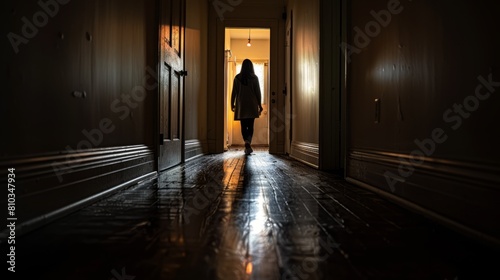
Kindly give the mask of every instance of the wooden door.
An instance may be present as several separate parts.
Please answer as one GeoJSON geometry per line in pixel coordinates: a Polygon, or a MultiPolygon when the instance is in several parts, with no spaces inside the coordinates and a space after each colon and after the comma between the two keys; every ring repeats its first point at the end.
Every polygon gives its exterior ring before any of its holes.
{"type": "Polygon", "coordinates": [[[161,61],[160,70],[160,133],[159,164],[159,170],[163,170],[176,165],[182,162],[184,149],[183,124],[184,77],[187,73],[184,69],[185,0],[160,0],[160,57],[161,61]]]}

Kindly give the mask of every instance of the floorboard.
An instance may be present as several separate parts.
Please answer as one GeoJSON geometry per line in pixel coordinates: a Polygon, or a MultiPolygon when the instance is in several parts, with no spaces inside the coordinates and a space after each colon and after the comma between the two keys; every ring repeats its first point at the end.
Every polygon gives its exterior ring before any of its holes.
{"type": "MultiPolygon", "coordinates": [[[[134,186],[17,239],[16,275],[36,275],[38,279],[308,279],[475,279],[496,272],[499,263],[498,251],[462,236],[395,205],[370,192],[347,183],[337,176],[316,170],[284,156],[270,155],[264,148],[257,148],[250,156],[244,156],[242,149],[233,149],[222,154],[204,156],[163,172],[157,179],[134,186]]],[[[7,245],[2,243],[2,253],[7,245]]]]}

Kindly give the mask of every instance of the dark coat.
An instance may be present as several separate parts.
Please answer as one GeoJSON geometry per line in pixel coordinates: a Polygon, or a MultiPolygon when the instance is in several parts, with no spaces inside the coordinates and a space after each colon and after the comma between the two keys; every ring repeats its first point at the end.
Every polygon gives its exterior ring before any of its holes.
{"type": "Polygon", "coordinates": [[[261,99],[261,94],[259,82],[258,78],[254,75],[248,78],[246,83],[241,80],[241,76],[239,73],[234,80],[232,92],[231,97],[231,106],[235,108],[234,113],[234,119],[237,120],[252,118],[258,118],[261,99]]]}

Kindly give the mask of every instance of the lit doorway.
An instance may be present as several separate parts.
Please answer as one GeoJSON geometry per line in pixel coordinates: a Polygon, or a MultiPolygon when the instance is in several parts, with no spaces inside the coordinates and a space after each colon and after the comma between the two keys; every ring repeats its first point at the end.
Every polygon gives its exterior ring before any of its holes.
{"type": "Polygon", "coordinates": [[[241,127],[239,121],[234,121],[234,114],[231,110],[230,103],[232,87],[234,78],[240,71],[241,65],[244,59],[249,59],[253,62],[255,73],[259,79],[259,83],[261,88],[262,97],[261,101],[263,108],[260,118],[255,120],[254,135],[252,142],[252,146],[257,147],[269,147],[269,107],[270,85],[270,51],[271,43],[270,38],[271,30],[264,28],[225,28],[225,43],[224,90],[226,106],[224,117],[224,128],[225,150],[233,146],[243,146],[244,142],[241,135],[241,127]]]}

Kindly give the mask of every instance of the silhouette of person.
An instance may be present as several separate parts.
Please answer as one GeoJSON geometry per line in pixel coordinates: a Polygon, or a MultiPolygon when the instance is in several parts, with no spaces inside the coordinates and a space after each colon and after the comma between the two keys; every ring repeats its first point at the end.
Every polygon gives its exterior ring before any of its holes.
{"type": "Polygon", "coordinates": [[[261,103],[261,92],[258,78],[255,74],[253,64],[249,59],[245,59],[242,64],[241,71],[234,79],[233,87],[231,97],[231,107],[234,114],[234,120],[240,120],[242,137],[245,143],[245,154],[251,154],[253,151],[251,145],[254,129],[254,124],[255,118],[258,118],[263,109],[261,103]]]}

